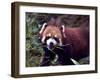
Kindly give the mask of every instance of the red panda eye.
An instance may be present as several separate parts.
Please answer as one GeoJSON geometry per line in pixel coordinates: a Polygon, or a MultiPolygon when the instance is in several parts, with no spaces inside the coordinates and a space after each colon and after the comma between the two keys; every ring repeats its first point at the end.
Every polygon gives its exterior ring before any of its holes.
{"type": "Polygon", "coordinates": [[[45,38],[48,39],[51,37],[49,36],[47,37],[45,38]]]}
{"type": "Polygon", "coordinates": [[[59,39],[57,37],[53,37],[53,39],[55,39],[59,44],[59,39]]]}
{"type": "Polygon", "coordinates": [[[44,42],[45,42],[51,37],[47,36],[49,37],[46,37],[44,42]]]}

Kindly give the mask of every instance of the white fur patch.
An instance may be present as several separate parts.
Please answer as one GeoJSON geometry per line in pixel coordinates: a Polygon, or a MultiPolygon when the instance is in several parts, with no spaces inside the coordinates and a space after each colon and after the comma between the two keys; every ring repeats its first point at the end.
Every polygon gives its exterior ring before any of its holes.
{"type": "Polygon", "coordinates": [[[54,36],[57,37],[57,35],[54,36]]]}
{"type": "Polygon", "coordinates": [[[50,37],[51,35],[51,34],[50,32],[49,34],[46,35],[50,37]]]}
{"type": "Polygon", "coordinates": [[[55,46],[57,44],[56,40],[51,38],[50,38],[46,41],[47,45],[50,45],[51,41],[55,46]]]}
{"type": "Polygon", "coordinates": [[[41,41],[42,41],[43,44],[46,37],[44,36],[41,41]]]}
{"type": "Polygon", "coordinates": [[[44,23],[39,33],[40,35],[42,33],[45,28],[45,27],[47,24],[48,23],[44,23]]]}

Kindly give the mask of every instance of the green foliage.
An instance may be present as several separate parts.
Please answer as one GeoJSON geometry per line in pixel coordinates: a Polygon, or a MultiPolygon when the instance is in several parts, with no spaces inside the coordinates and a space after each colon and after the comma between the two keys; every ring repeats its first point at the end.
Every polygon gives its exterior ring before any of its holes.
{"type": "Polygon", "coordinates": [[[38,33],[40,29],[39,29],[38,25],[37,16],[39,14],[31,13],[26,13],[26,67],[28,67],[39,66],[41,58],[44,52],[42,46],[40,45],[42,45],[40,41],[39,42],[39,37],[38,33]]]}

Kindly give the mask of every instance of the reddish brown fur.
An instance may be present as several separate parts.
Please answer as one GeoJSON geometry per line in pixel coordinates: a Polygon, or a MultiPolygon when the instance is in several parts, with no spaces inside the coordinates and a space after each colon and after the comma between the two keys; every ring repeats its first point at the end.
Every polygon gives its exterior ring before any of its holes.
{"type": "Polygon", "coordinates": [[[47,26],[41,35],[43,38],[43,36],[47,36],[48,33],[51,33],[53,37],[56,33],[57,35],[60,34],[60,38],[59,36],[58,38],[62,39],[63,45],[68,44],[70,44],[71,54],[71,56],[72,58],[77,60],[87,56],[89,56],[89,26],[84,25],[86,24],[85,22],[83,26],[75,28],[70,28],[66,27],[64,33],[63,32],[61,29],[62,24],[61,23],[60,21],[62,20],[58,18],[59,19],[52,19],[48,22],[47,26]],[[65,33],[65,37],[63,36],[65,33]],[[54,30],[54,34],[53,32],[54,30]],[[50,28],[52,29],[49,29],[50,28]]]}
{"type": "Polygon", "coordinates": [[[89,35],[88,28],[84,27],[79,27],[77,28],[66,28],[65,31],[66,38],[64,38],[64,44],[71,44],[71,49],[72,53],[71,54],[74,59],[79,59],[85,57],[89,55],[89,35]]]}
{"type": "Polygon", "coordinates": [[[62,35],[60,29],[58,27],[54,26],[47,26],[43,33],[42,32],[42,36],[48,36],[49,32],[50,33],[52,38],[53,37],[56,35],[58,36],[56,37],[62,39],[62,35]]]}
{"type": "Polygon", "coordinates": [[[63,45],[68,44],[70,44],[71,54],[71,56],[72,58],[77,60],[87,56],[89,55],[89,29],[87,27],[83,27],[71,28],[65,28],[65,32],[63,34],[65,34],[66,37],[63,37],[62,35],[61,29],[60,31],[59,27],[51,26],[53,27],[47,26],[45,30],[43,32],[42,36],[46,36],[50,33],[51,33],[51,37],[53,37],[55,35],[59,35],[58,38],[61,39],[62,39],[63,43],[63,45]]]}

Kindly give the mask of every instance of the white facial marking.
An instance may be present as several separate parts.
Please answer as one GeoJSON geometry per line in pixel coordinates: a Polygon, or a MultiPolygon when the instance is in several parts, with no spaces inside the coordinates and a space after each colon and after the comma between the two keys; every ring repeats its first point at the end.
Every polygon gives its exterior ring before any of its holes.
{"type": "Polygon", "coordinates": [[[51,33],[49,33],[48,36],[51,36],[51,33]]]}
{"type": "Polygon", "coordinates": [[[54,36],[57,38],[57,35],[54,36]]]}
{"type": "Polygon", "coordinates": [[[39,33],[40,35],[42,33],[45,28],[45,27],[47,24],[48,23],[44,23],[39,33]]]}
{"type": "Polygon", "coordinates": [[[47,45],[50,45],[50,43],[53,43],[55,46],[57,43],[54,39],[50,38],[46,41],[47,45]]]}
{"type": "Polygon", "coordinates": [[[43,44],[46,37],[44,36],[41,41],[42,41],[43,44]]]}

